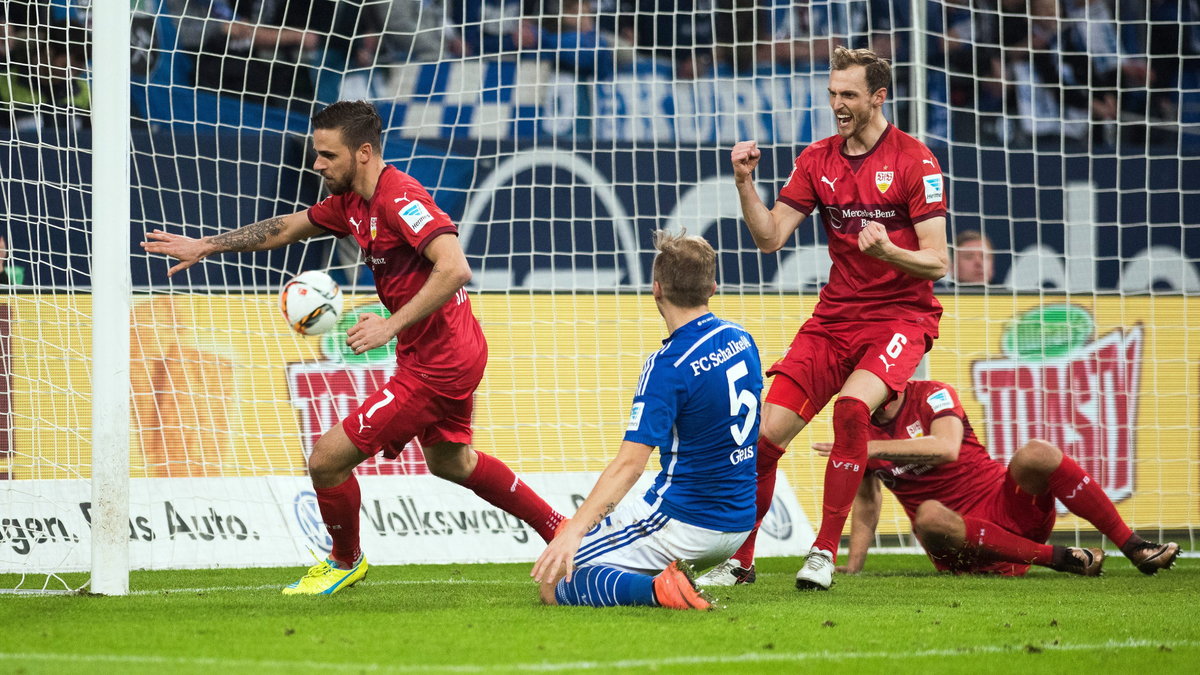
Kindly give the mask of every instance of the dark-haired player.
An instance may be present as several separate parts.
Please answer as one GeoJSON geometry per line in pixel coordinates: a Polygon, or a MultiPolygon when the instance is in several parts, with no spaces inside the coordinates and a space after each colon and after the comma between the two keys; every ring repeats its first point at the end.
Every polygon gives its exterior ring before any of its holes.
{"type": "MultiPolygon", "coordinates": [[[[790,177],[770,211],[763,203],[751,179],[761,154],[753,140],[734,145],[731,158],[744,219],[759,249],[769,254],[781,249],[810,212],[820,213],[834,266],[811,317],[800,329],[784,356],[767,371],[774,378],[765,402],[759,443],[757,511],[760,522],[772,502],[777,462],[792,439],[836,396],[833,408],[834,446],[825,470],[821,527],[795,582],[800,589],[829,589],[842,530],[866,463],[867,432],[872,412],[902,389],[937,336],[942,308],[933,295],[933,283],[948,271],[945,194],[939,163],[926,146],[889,123],[882,114],[891,84],[891,65],[868,50],[838,47],[830,58],[829,103],[836,120],[837,134],[812,144],[801,152],[790,177]]],[[[701,584],[726,585],[753,580],[754,532],[734,557],[700,579],[701,584]]]]}
{"type": "MultiPolygon", "coordinates": [[[[974,434],[955,389],[937,381],[911,381],[900,395],[873,415],[866,473],[854,503],[846,572],[860,572],[873,539],[881,505],[881,484],[893,492],[913,524],[913,530],[939,571],[1024,575],[1031,564],[1088,576],[1100,575],[1105,553],[1099,548],[1070,548],[1046,544],[1056,519],[1055,499],[1109,538],[1141,572],[1149,575],[1172,566],[1180,550],[1176,543],[1158,544],[1144,540],[1127,526],[1101,487],[1074,460],[1050,443],[1032,438],[1017,451],[1006,466],[991,458],[974,434]]],[[[813,448],[826,455],[831,444],[818,442],[813,448]]]]}
{"type": "Polygon", "coordinates": [[[374,276],[379,297],[392,314],[390,318],[364,312],[347,332],[347,344],[360,354],[397,339],[397,368],[391,380],[317,441],[309,461],[309,471],[333,548],[329,557],[282,591],[286,594],[331,594],[360,580],[368,568],[359,546],[360,489],[352,469],[377,452],[398,453],[411,438],[419,438],[432,474],[469,488],[490,503],[524,520],[548,541],[562,517],[514,475],[503,462],[471,448],[473,395],[482,377],[487,359],[487,344],[464,287],[472,275],[458,240],[456,227],[419,182],[383,161],[381,153],[381,119],[371,103],[340,101],[313,115],[314,170],[320,172],[331,195],[311,208],[200,239],[154,230],[142,245],[148,252],[166,254],[181,261],[169,270],[171,275],[214,253],[267,250],[326,233],[355,237],[374,276]]]}

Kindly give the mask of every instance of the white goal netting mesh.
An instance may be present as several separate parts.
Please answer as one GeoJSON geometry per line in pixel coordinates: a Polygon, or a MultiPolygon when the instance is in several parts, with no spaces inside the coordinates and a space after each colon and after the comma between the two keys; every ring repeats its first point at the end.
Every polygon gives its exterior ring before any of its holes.
{"type": "MultiPolygon", "coordinates": [[[[347,322],[378,301],[356,251],[325,237],[265,254],[218,256],[168,280],[168,262],[136,246],[152,228],[202,236],[304,208],[322,198],[307,137],[310,112],[341,97],[372,99],[384,117],[384,158],[423,182],[455,221],[474,271],[473,301],[491,345],[488,373],[477,399],[476,444],[522,473],[601,470],[617,447],[642,360],[664,335],[648,291],[653,230],[683,228],[706,236],[720,251],[718,313],[751,329],[768,364],[779,356],[812,308],[829,267],[819,218],[808,219],[780,254],[760,255],[742,223],[727,156],[734,141],[755,138],[764,152],[756,183],[770,206],[804,145],[834,132],[825,92],[831,46],[871,47],[895,62],[886,116],[935,150],[947,177],[952,251],[962,264],[938,290],[946,310],[926,375],[957,387],[974,427],[995,457],[1006,459],[1030,436],[1054,440],[1099,480],[1135,529],[1194,542],[1200,519],[1200,331],[1194,297],[1200,290],[1200,26],[1199,2],[812,0],[579,0],[134,0],[131,17],[132,379],[132,499],[159,504],[143,523],[131,512],[131,538],[155,547],[137,566],[202,567],[208,540],[270,548],[240,509],[291,509],[265,493],[246,497],[234,477],[301,477],[314,440],[392,372],[388,349],[354,358],[334,335],[306,340],[290,332],[276,309],[278,287],[302,269],[329,269],[349,292],[347,322]],[[209,512],[185,512],[169,495],[203,493],[215,501],[209,512]]],[[[90,79],[90,1],[0,2],[0,203],[5,214],[0,321],[0,500],[15,510],[0,514],[0,573],[83,569],[74,526],[29,504],[76,500],[72,485],[90,476],[90,262],[92,141],[117,130],[92,128],[90,79]]],[[[817,521],[824,462],[808,446],[832,436],[826,412],[793,443],[782,464],[803,509],[817,521]]],[[[371,460],[358,470],[369,476],[425,473],[415,445],[398,460],[371,460]]],[[[909,523],[889,499],[879,526],[880,544],[908,545],[909,523]]],[[[1067,515],[1059,531],[1087,533],[1089,526],[1067,515]]]]}

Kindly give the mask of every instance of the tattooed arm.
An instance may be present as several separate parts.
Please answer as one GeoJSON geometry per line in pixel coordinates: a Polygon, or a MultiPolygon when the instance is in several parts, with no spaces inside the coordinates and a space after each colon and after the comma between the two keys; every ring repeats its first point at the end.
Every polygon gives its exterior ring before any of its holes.
{"type": "Polygon", "coordinates": [[[179,263],[170,268],[168,276],[187,268],[204,258],[215,253],[269,250],[299,241],[324,232],[309,221],[306,210],[292,214],[271,218],[213,236],[196,239],[159,230],[151,231],[141,246],[149,253],[160,253],[179,259],[179,263]]]}
{"type": "Polygon", "coordinates": [[[868,457],[899,463],[915,463],[933,465],[938,465],[957,461],[964,434],[964,427],[961,419],[953,415],[944,415],[933,420],[928,435],[915,438],[909,438],[885,440],[873,440],[868,443],[868,457]]]}
{"type": "MultiPolygon", "coordinates": [[[[958,460],[964,434],[964,427],[961,419],[953,415],[946,415],[934,419],[930,425],[930,434],[921,437],[883,440],[872,440],[868,442],[868,457],[903,464],[907,463],[933,465],[944,464],[958,460]]],[[[811,445],[821,456],[829,457],[833,444],[828,442],[816,442],[811,445]]]]}
{"type": "Polygon", "coordinates": [[[644,472],[647,463],[654,447],[630,441],[623,441],[618,454],[599,477],[587,498],[580,506],[573,518],[564,522],[557,535],[537,560],[530,575],[540,583],[556,583],[564,574],[569,581],[573,568],[573,560],[584,535],[611,513],[644,472]]]}

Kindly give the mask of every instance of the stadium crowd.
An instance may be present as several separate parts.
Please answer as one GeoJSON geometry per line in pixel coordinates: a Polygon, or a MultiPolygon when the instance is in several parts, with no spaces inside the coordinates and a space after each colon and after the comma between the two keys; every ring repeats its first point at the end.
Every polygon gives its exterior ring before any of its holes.
{"type": "MultiPolygon", "coordinates": [[[[896,97],[904,99],[913,48],[913,3],[905,0],[485,0],[138,0],[137,9],[144,14],[170,17],[176,27],[175,48],[194,55],[187,68],[190,85],[307,114],[314,104],[338,100],[344,76],[398,64],[469,58],[541,60],[579,81],[610,81],[621,73],[647,67],[680,79],[827,69],[831,44],[868,47],[898,64],[896,97]]],[[[1045,143],[1067,148],[1128,142],[1173,143],[1181,118],[1180,88],[1197,88],[1200,77],[1200,0],[1149,0],[1143,3],[1119,3],[1113,0],[950,0],[927,3],[925,59],[932,67],[929,97],[949,103],[951,140],[991,145],[1045,143]]],[[[3,3],[0,39],[0,103],[13,110],[40,101],[66,102],[86,111],[88,97],[82,75],[87,57],[83,44],[90,0],[15,1],[3,3]],[[33,43],[49,45],[50,53],[34,57],[33,43]]],[[[31,125],[26,113],[0,114],[0,127],[31,125]]]]}

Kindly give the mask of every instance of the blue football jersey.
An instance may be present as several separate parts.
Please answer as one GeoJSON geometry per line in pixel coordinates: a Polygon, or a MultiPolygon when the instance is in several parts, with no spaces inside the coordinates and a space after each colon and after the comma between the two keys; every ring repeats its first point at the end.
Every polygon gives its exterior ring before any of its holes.
{"type": "Polygon", "coordinates": [[[644,499],[655,508],[682,522],[719,531],[736,532],[753,529],[755,521],[756,457],[761,393],[763,384],[759,354],[752,336],[743,328],[709,313],[675,330],[662,347],[646,360],[634,398],[625,440],[659,447],[662,470],[644,499]]]}

